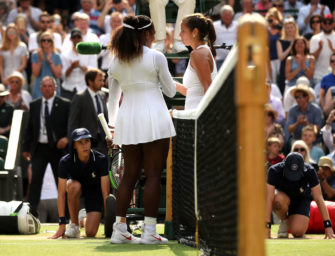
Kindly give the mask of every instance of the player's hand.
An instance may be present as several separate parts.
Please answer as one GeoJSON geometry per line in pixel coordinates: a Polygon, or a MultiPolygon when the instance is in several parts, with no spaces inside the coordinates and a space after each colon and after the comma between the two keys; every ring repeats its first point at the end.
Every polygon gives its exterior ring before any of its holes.
{"type": "Polygon", "coordinates": [[[66,229],[66,225],[64,224],[60,225],[59,224],[59,229],[57,231],[53,236],[47,238],[50,239],[58,239],[59,237],[63,237],[66,229]]]}
{"type": "Polygon", "coordinates": [[[22,152],[24,159],[28,161],[29,163],[31,159],[31,155],[30,152],[22,152]]]}
{"type": "Polygon", "coordinates": [[[325,235],[324,239],[331,239],[335,238],[335,237],[332,227],[327,227],[329,228],[325,228],[325,235]]]}
{"type": "Polygon", "coordinates": [[[112,149],[113,145],[113,140],[106,137],[107,147],[108,149],[112,149]]]}
{"type": "Polygon", "coordinates": [[[57,143],[56,147],[59,149],[64,149],[68,144],[68,138],[66,137],[64,137],[60,139],[57,143]]]}

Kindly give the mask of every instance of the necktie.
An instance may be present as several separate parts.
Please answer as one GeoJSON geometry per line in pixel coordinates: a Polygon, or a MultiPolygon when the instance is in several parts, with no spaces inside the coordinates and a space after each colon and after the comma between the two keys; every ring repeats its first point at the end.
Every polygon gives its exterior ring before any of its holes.
{"type": "Polygon", "coordinates": [[[44,116],[45,114],[45,122],[47,133],[48,141],[48,145],[51,147],[53,147],[54,143],[52,135],[52,127],[50,117],[48,106],[48,101],[45,101],[44,116]]]}
{"type": "Polygon", "coordinates": [[[102,113],[101,107],[100,103],[98,99],[98,95],[95,95],[95,97],[97,108],[97,112],[98,114],[102,113]]]}

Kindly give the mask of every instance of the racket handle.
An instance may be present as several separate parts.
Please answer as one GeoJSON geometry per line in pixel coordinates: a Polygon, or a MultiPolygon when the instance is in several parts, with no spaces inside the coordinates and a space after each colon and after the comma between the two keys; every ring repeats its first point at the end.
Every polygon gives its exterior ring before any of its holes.
{"type": "Polygon", "coordinates": [[[103,129],[108,139],[112,139],[112,135],[109,130],[106,120],[103,113],[99,113],[101,114],[98,114],[98,119],[99,119],[103,129]]]}

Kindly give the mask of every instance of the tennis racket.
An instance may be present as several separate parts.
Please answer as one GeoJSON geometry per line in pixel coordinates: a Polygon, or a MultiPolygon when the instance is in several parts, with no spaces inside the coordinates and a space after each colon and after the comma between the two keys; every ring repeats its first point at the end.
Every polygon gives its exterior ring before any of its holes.
{"type": "Polygon", "coordinates": [[[109,174],[112,186],[116,189],[117,189],[121,181],[124,174],[124,160],[122,150],[119,146],[118,148],[112,150],[111,163],[109,174]]]}

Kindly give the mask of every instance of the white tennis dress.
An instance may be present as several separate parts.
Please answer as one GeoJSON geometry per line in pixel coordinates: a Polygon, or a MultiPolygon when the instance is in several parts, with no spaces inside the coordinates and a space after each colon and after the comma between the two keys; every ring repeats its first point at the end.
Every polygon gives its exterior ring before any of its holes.
{"type": "MultiPolygon", "coordinates": [[[[204,95],[204,89],[195,71],[191,66],[189,61],[188,65],[183,77],[183,85],[187,88],[187,92],[185,102],[185,110],[195,109],[197,107],[201,100],[204,95]]],[[[215,77],[217,73],[217,69],[215,60],[213,56],[211,54],[213,62],[213,70],[211,74],[211,76],[212,82],[215,77]]],[[[209,46],[205,45],[199,45],[196,49],[202,48],[205,47],[211,52],[209,46]]]]}
{"type": "Polygon", "coordinates": [[[176,135],[175,129],[171,118],[163,97],[162,92],[169,97],[173,97],[176,92],[176,86],[169,72],[166,58],[163,54],[155,50],[150,49],[147,47],[143,47],[143,57],[136,59],[129,63],[121,62],[115,57],[113,57],[110,68],[108,72],[109,78],[109,103],[108,107],[109,113],[109,124],[115,126],[114,139],[114,144],[120,145],[124,145],[144,143],[164,138],[168,138],[176,135]],[[119,101],[121,94],[121,90],[123,93],[123,99],[119,109],[119,101]]]}

